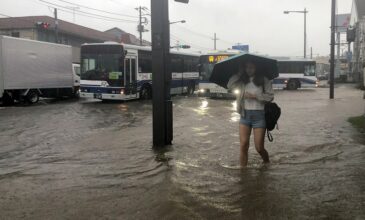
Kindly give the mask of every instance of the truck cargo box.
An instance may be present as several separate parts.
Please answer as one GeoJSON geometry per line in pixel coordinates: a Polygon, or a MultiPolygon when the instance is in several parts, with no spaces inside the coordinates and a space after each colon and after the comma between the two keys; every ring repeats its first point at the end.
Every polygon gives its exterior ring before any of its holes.
{"type": "Polygon", "coordinates": [[[5,90],[20,89],[30,89],[35,88],[39,89],[54,88],[73,88],[72,59],[72,49],[70,46],[23,39],[4,36],[0,36],[0,49],[1,53],[0,58],[0,80],[2,80],[3,88],[5,90]]]}

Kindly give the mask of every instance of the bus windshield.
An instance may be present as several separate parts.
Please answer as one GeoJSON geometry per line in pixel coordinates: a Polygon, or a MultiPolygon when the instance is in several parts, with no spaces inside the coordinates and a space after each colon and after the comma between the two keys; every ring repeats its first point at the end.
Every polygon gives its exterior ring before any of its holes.
{"type": "Polygon", "coordinates": [[[230,56],[234,56],[233,55],[221,54],[219,55],[207,55],[201,56],[200,63],[200,75],[202,80],[205,81],[209,81],[210,78],[215,64],[219,62],[229,58],[230,56]]]}
{"type": "Polygon", "coordinates": [[[89,80],[106,81],[109,85],[114,86],[122,86],[124,79],[124,57],[122,53],[109,53],[116,51],[111,51],[105,50],[107,51],[100,50],[100,46],[94,46],[99,47],[98,50],[90,47],[86,49],[83,48],[81,54],[81,80],[89,80]]]}

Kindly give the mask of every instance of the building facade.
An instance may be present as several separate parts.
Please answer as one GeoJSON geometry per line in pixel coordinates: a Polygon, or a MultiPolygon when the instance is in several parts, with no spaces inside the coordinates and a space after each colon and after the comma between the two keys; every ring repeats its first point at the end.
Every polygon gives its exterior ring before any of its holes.
{"type": "Polygon", "coordinates": [[[350,23],[351,29],[348,34],[348,41],[353,43],[352,69],[353,76],[355,82],[359,82],[363,86],[365,86],[364,78],[365,70],[365,13],[365,0],[354,0],[353,3],[350,23]]]}

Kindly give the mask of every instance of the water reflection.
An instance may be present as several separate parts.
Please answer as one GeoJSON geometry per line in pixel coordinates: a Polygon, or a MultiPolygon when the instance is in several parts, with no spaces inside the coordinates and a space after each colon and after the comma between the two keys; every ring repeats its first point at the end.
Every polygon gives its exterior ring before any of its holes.
{"type": "Polygon", "coordinates": [[[209,102],[206,100],[202,100],[202,101],[198,109],[194,110],[200,115],[204,115],[206,114],[208,109],[209,109],[208,104],[209,106],[209,102]]]}
{"type": "Polygon", "coordinates": [[[231,113],[231,117],[230,120],[232,122],[238,122],[240,118],[239,114],[236,113],[237,106],[237,102],[235,101],[231,103],[232,108],[231,106],[231,108],[234,112],[231,113]]]}
{"type": "Polygon", "coordinates": [[[127,112],[129,109],[128,110],[128,105],[123,104],[119,104],[121,105],[118,105],[118,109],[123,112],[127,112]]]}
{"type": "Polygon", "coordinates": [[[200,109],[206,109],[207,108],[209,103],[208,102],[207,100],[203,100],[201,104],[200,109]]]}

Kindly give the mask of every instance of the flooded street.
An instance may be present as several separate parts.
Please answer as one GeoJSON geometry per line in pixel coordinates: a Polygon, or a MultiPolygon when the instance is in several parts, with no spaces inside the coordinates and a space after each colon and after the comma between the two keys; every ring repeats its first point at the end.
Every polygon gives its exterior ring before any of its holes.
{"type": "Polygon", "coordinates": [[[234,101],[199,98],[174,97],[174,145],[166,149],[157,151],[152,149],[152,107],[150,102],[105,103],[85,100],[42,102],[34,106],[0,107],[0,219],[215,219],[365,219],[365,138],[347,122],[348,117],[361,115],[364,111],[362,92],[347,85],[339,85],[336,89],[336,100],[328,100],[328,89],[289,91],[276,91],[276,101],[283,110],[278,129],[273,132],[275,141],[267,144],[272,163],[265,167],[252,145],[249,151],[249,168],[242,170],[238,168],[239,161],[238,116],[235,112],[234,101]]]}

